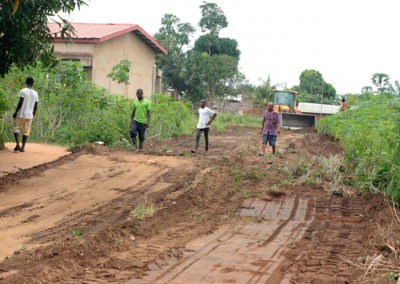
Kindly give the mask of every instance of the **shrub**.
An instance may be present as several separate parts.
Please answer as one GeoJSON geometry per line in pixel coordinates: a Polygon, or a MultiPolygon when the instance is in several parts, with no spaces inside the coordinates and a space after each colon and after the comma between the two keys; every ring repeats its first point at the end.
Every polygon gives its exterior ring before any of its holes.
{"type": "MultiPolygon", "coordinates": [[[[0,80],[0,145],[3,140],[12,140],[12,114],[18,102],[18,91],[25,87],[24,81],[28,75],[35,79],[34,89],[39,92],[39,105],[37,114],[32,125],[31,142],[55,143],[63,145],[76,146],[83,143],[101,141],[109,146],[124,147],[129,147],[129,130],[133,101],[117,95],[108,94],[104,88],[97,87],[91,82],[86,80],[86,74],[81,64],[77,62],[62,61],[50,71],[42,66],[40,62],[34,67],[21,70],[12,67],[10,72],[0,80]]],[[[197,117],[191,107],[190,101],[186,103],[173,101],[169,95],[156,94],[151,97],[152,105],[152,120],[146,136],[150,137],[154,136],[160,139],[166,139],[184,134],[190,135],[194,133],[197,122],[197,117]]],[[[224,129],[227,125],[250,126],[257,126],[261,123],[259,118],[250,116],[241,116],[228,113],[219,114],[213,125],[216,129],[224,129]]]]}

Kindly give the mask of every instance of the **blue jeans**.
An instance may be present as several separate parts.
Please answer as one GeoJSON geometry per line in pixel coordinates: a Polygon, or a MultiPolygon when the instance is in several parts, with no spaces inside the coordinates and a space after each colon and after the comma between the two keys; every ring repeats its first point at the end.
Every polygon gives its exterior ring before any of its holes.
{"type": "Polygon", "coordinates": [[[267,144],[269,141],[269,145],[272,146],[272,147],[276,145],[276,141],[277,137],[276,135],[264,134],[262,134],[262,142],[263,144],[267,144]]]}

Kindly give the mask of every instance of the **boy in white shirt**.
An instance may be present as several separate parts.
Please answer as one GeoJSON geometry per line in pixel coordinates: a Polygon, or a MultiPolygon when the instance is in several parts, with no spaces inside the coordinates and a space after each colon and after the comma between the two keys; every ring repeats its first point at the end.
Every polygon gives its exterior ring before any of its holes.
{"type": "Polygon", "coordinates": [[[211,124],[217,115],[216,113],[207,107],[206,106],[206,100],[202,99],[204,100],[201,100],[199,111],[198,110],[199,115],[199,119],[197,127],[197,131],[196,140],[195,150],[192,150],[192,153],[197,153],[198,148],[201,135],[201,131],[202,133],[204,130],[205,142],[205,150],[207,153],[209,144],[208,135],[210,127],[211,124]]]}
{"type": "Polygon", "coordinates": [[[38,93],[32,89],[34,82],[33,78],[30,77],[26,79],[26,88],[22,89],[19,93],[20,100],[15,112],[13,115],[14,120],[13,125],[14,136],[16,141],[16,146],[13,151],[25,152],[25,145],[29,136],[33,117],[35,116],[37,110],[38,102],[38,93]],[[19,141],[19,133],[22,128],[23,134],[22,147],[20,146],[19,141]]]}

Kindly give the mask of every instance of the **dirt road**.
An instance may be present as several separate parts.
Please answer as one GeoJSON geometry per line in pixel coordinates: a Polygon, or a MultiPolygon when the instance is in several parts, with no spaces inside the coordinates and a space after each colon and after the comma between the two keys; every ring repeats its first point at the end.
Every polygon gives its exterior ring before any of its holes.
{"type": "Polygon", "coordinates": [[[256,130],[249,128],[231,128],[218,134],[211,133],[210,153],[192,156],[193,137],[186,136],[163,142],[148,141],[147,150],[141,153],[113,150],[99,146],[91,146],[51,163],[5,176],[0,179],[0,241],[0,280],[6,283],[102,283],[351,283],[359,281],[363,271],[350,264],[371,253],[370,234],[374,227],[371,219],[376,217],[370,205],[358,197],[338,197],[288,176],[287,169],[302,156],[325,156],[342,154],[341,148],[326,136],[307,131],[299,132],[284,131],[279,139],[279,154],[275,157],[258,158],[259,139],[256,130]],[[155,212],[153,217],[135,218],[131,214],[139,204],[151,205],[155,212]]]}
{"type": "Polygon", "coordinates": [[[6,143],[7,150],[3,151],[0,151],[0,177],[8,174],[17,172],[23,169],[27,169],[46,163],[54,161],[63,156],[70,154],[65,147],[53,146],[45,145],[41,144],[29,143],[26,147],[26,152],[22,153],[12,151],[15,146],[15,143],[6,143]]]}

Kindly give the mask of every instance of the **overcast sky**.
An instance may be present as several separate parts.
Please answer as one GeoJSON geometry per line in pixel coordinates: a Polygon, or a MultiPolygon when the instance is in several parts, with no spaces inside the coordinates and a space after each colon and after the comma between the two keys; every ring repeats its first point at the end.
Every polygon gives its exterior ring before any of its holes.
{"type": "MultiPolygon", "coordinates": [[[[212,0],[208,2],[216,2],[224,11],[229,23],[228,27],[220,32],[220,36],[237,39],[241,52],[240,69],[254,85],[270,75],[273,83],[287,82],[288,87],[299,83],[299,75],[303,69],[317,69],[322,73],[326,81],[332,83],[339,93],[358,92],[364,85],[371,85],[370,78],[374,72],[388,73],[393,81],[400,80],[399,18],[400,0],[255,0],[239,1],[235,0],[212,0]]],[[[146,1],[124,0],[90,0],[87,6],[67,17],[72,22],[111,23],[131,23],[138,24],[151,35],[157,32],[164,14],[173,13],[183,21],[192,23],[200,31],[197,25],[201,16],[199,7],[203,0],[156,0],[146,1]]]]}

